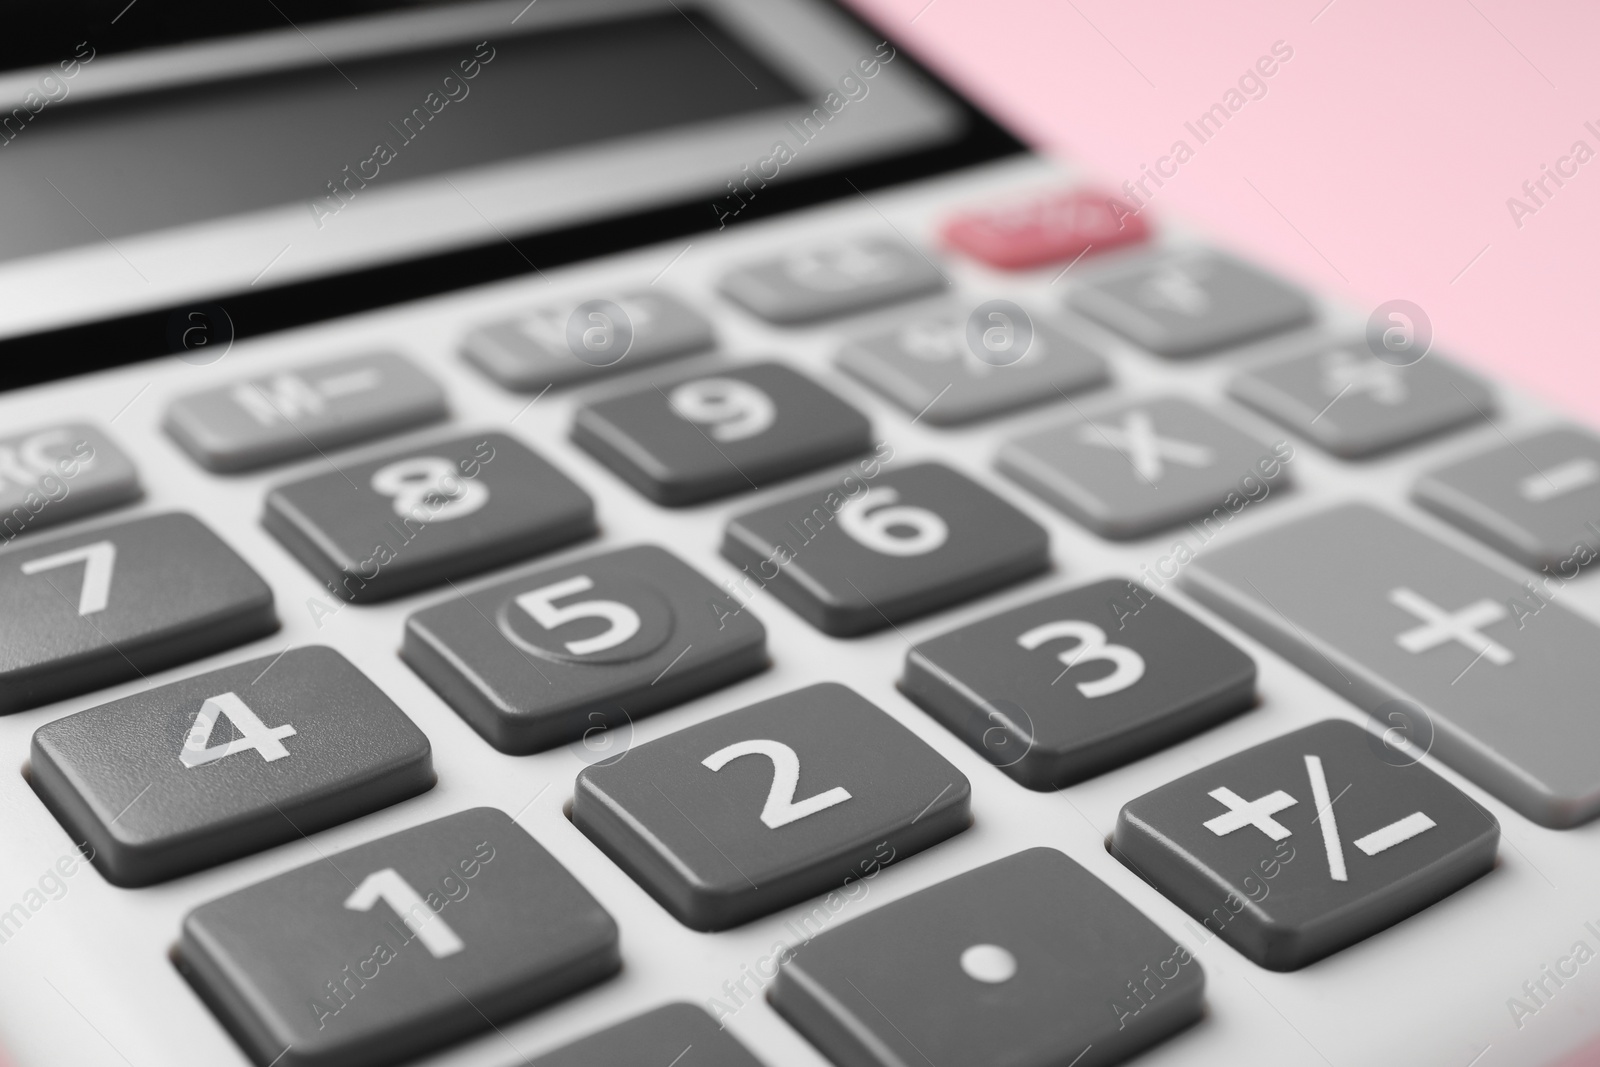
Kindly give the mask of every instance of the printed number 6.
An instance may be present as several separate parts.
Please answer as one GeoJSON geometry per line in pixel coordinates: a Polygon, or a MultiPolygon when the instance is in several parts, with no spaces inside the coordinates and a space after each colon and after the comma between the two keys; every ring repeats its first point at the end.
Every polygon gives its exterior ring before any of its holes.
{"type": "Polygon", "coordinates": [[[875,487],[844,506],[838,513],[840,525],[850,537],[872,550],[892,556],[909,557],[931,553],[946,543],[949,533],[948,525],[939,515],[925,508],[912,505],[898,505],[899,491],[889,487],[875,487]]]}
{"type": "Polygon", "coordinates": [[[575,656],[593,654],[619,646],[635,635],[641,629],[641,616],[631,607],[618,601],[601,599],[582,601],[562,607],[557,607],[553,601],[593,589],[593,583],[587,575],[581,575],[521,594],[515,598],[515,603],[545,629],[553,630],[567,623],[586,618],[601,618],[608,621],[610,627],[598,635],[564,643],[568,652],[575,656]]]}
{"type": "Polygon", "coordinates": [[[761,389],[740,380],[728,378],[708,378],[681,384],[671,392],[669,402],[674,413],[688,422],[711,425],[711,436],[718,441],[729,442],[747,439],[765,432],[775,422],[776,408],[770,397],[761,389]]]}
{"type": "Polygon", "coordinates": [[[1095,698],[1116,693],[1138,683],[1145,671],[1145,661],[1138,652],[1125,646],[1108,643],[1104,631],[1094,624],[1078,620],[1048,622],[1032,629],[1017,637],[1017,643],[1023,648],[1031,651],[1052,640],[1070,638],[1079,642],[1075,648],[1058,653],[1058,658],[1068,670],[1082,662],[1106,661],[1115,664],[1115,669],[1110,675],[1094,681],[1077,683],[1077,688],[1085,697],[1095,698]]]}
{"type": "Polygon", "coordinates": [[[792,748],[781,742],[757,739],[740,742],[725,747],[705,758],[701,763],[713,771],[718,771],[731,760],[747,755],[767,756],[773,766],[773,779],[760,819],[769,829],[776,829],[851,799],[851,793],[838,786],[798,802],[793,801],[800,770],[798,757],[792,748]]]}

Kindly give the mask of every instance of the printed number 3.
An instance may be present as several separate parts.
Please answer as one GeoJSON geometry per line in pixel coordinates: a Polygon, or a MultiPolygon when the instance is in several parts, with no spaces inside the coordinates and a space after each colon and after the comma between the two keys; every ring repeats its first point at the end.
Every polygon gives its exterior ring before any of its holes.
{"type": "Polygon", "coordinates": [[[1139,652],[1125,646],[1108,643],[1104,631],[1094,624],[1079,620],[1066,620],[1047,623],[1029,630],[1016,639],[1021,648],[1031,651],[1052,640],[1070,638],[1078,642],[1075,648],[1058,653],[1058,658],[1068,670],[1080,663],[1099,661],[1112,662],[1115,668],[1110,675],[1093,681],[1077,683],[1077,688],[1085,697],[1094,698],[1112,694],[1132,686],[1141,679],[1147,666],[1139,652]]]}
{"type": "Polygon", "coordinates": [[[798,802],[794,800],[800,770],[798,757],[792,748],[781,742],[759,739],[740,742],[725,747],[702,760],[703,765],[716,772],[729,762],[741,756],[758,755],[767,757],[773,765],[773,778],[766,801],[760,816],[762,822],[771,829],[776,829],[851,799],[851,793],[838,786],[798,802]]]}
{"type": "Polygon", "coordinates": [[[562,607],[555,606],[555,600],[591,590],[594,584],[588,576],[580,575],[520,594],[514,602],[545,629],[553,630],[567,623],[587,618],[600,618],[608,621],[610,628],[594,636],[565,642],[568,652],[575,656],[593,654],[619,646],[635,635],[641,628],[642,618],[632,607],[614,600],[597,599],[582,601],[562,607]]]}

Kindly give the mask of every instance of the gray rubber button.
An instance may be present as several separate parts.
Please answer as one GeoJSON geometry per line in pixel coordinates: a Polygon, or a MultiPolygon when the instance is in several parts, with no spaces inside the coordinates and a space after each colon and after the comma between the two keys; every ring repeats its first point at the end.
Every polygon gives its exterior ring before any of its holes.
{"type": "Polygon", "coordinates": [[[726,929],[851,882],[968,828],[970,788],[966,777],[908,730],[844,685],[823,682],[711,719],[635,748],[613,763],[589,766],[579,775],[572,811],[573,822],[681,922],[699,931],[726,929]]]}
{"type": "Polygon", "coordinates": [[[1577,427],[1561,427],[1509,442],[1431,471],[1419,479],[1412,493],[1416,502],[1529,567],[1544,569],[1562,579],[1576,578],[1580,568],[1600,555],[1600,438],[1577,427]]]}
{"type": "Polygon", "coordinates": [[[1377,737],[1347,722],[1326,720],[1212,764],[1127,803],[1118,816],[1112,852],[1206,928],[1259,965],[1279,971],[1297,969],[1359,941],[1431,905],[1494,868],[1500,829],[1494,817],[1434,772],[1386,748],[1377,737]]]}
{"type": "Polygon", "coordinates": [[[706,317],[669,292],[651,289],[622,292],[613,299],[597,298],[540,305],[520,316],[476,328],[462,341],[464,358],[502,386],[515,391],[532,392],[626,371],[711,348],[716,339],[712,325],[706,317]]]}
{"type": "Polygon", "coordinates": [[[506,753],[529,753],[580,739],[603,759],[612,745],[625,746],[631,719],[668,707],[766,668],[765,629],[753,614],[676,557],[655,546],[637,546],[545,566],[417,612],[407,619],[401,654],[405,661],[493,746],[506,753]],[[606,727],[622,727],[618,737],[604,732],[606,727]]]}
{"type": "Polygon", "coordinates": [[[540,845],[501,810],[475,807],[329,856],[202,905],[186,915],[178,948],[179,967],[259,1067],[322,1067],[333,1064],[368,1067],[405,1061],[503,1023],[608,978],[620,969],[617,926],[590,894],[540,845]]]}
{"type": "Polygon", "coordinates": [[[1156,751],[1248,708],[1255,700],[1256,667],[1247,655],[1185,612],[1129,580],[1109,579],[1031,602],[916,645],[908,651],[900,688],[916,703],[1019,783],[1037,790],[1058,789],[1156,751]]]}
{"type": "Polygon", "coordinates": [[[21,533],[71,520],[136,500],[143,494],[134,465],[100,430],[86,424],[70,423],[45,427],[0,438],[0,539],[9,542],[21,533]]]}
{"type": "Polygon", "coordinates": [[[1494,407],[1493,395],[1481,381],[1436,356],[1404,367],[1381,361],[1360,345],[1334,347],[1275,361],[1246,371],[1230,383],[1229,394],[1339,457],[1354,458],[1375,454],[1487,417],[1494,407]]]}
{"type": "Polygon", "coordinates": [[[572,439],[649,498],[664,505],[684,505],[752,489],[865,452],[871,447],[871,425],[864,415],[826,389],[781,363],[769,362],[732,367],[641,387],[636,391],[590,403],[577,411],[572,439]]]}
{"type": "Polygon", "coordinates": [[[657,1008],[548,1053],[531,1062],[533,1067],[762,1067],[761,1063],[738,1041],[703,1010],[689,1003],[679,1002],[657,1008]]]}
{"type": "Polygon", "coordinates": [[[1197,960],[1097,878],[1057,850],[1036,847],[966,872],[826,931],[801,946],[782,964],[770,997],[774,1008],[836,1064],[889,1067],[934,1062],[941,1064],[1004,1064],[1010,1067],[1100,1067],[1121,1062],[1200,1019],[1205,977],[1197,960]]]}
{"type": "Polygon", "coordinates": [[[818,629],[838,637],[862,634],[984,594],[1036,574],[1049,566],[1049,539],[1045,529],[1004,500],[951,468],[930,461],[892,469],[866,465],[877,473],[868,479],[853,475],[732,518],[725,531],[721,554],[742,569],[737,583],[740,590],[767,589],[818,629]]]}
{"type": "Polygon", "coordinates": [[[1231,257],[1213,252],[1191,251],[1143,261],[1106,273],[1073,289],[1069,301],[1073,309],[1116,332],[1146,350],[1167,357],[1188,357],[1242,344],[1310,323],[1315,312],[1304,293],[1257,269],[1231,257]]]}
{"type": "Polygon", "coordinates": [[[783,325],[804,323],[839,316],[943,290],[947,284],[943,275],[919,250],[896,237],[864,236],[802,247],[772,258],[745,263],[723,276],[718,288],[724,296],[767,321],[783,325]]]}
{"type": "Polygon", "coordinates": [[[595,534],[594,502],[579,486],[519,441],[501,432],[470,434],[430,444],[411,446],[277,487],[267,497],[262,524],[334,594],[354,602],[374,602],[517,561],[595,534]]]}
{"type": "Polygon", "coordinates": [[[218,472],[247,471],[375,438],[443,419],[449,413],[442,388],[407,359],[390,352],[338,359],[243,380],[177,398],[167,409],[163,428],[203,467],[218,472]]]}
{"type": "Polygon", "coordinates": [[[1110,379],[1104,359],[1088,347],[1060,330],[1030,317],[998,326],[982,316],[975,324],[969,316],[947,312],[912,317],[893,327],[861,337],[842,348],[836,366],[870,386],[921,421],[936,425],[958,425],[1024,407],[1059,400],[1064,396],[1105,385],[1110,379]],[[1013,350],[989,351],[981,339],[989,332],[1007,330],[1013,350]]]}
{"type": "Polygon", "coordinates": [[[256,639],[278,629],[271,589],[238,555],[191,515],[171,513],[32,537],[0,550],[0,713],[13,712],[132,679],[256,639]]]}
{"type": "Polygon", "coordinates": [[[997,458],[997,468],[1100,536],[1117,539],[1135,539],[1193,519],[1222,525],[1249,502],[1259,502],[1289,482],[1284,464],[1294,451],[1285,441],[1270,447],[1212,411],[1180,397],[1164,397],[1128,404],[1080,417],[1012,439],[1003,446],[997,458]]]}
{"type": "Polygon", "coordinates": [[[95,864],[114,885],[135,886],[166,880],[313,833],[423,792],[434,784],[429,741],[388,697],[337,652],[323,647],[297,648],[151,689],[49,723],[35,732],[31,752],[33,786],[71,834],[91,845],[95,864]]]}
{"type": "Polygon", "coordinates": [[[1322,511],[1199,555],[1184,573],[1191,594],[1377,718],[1381,727],[1396,724],[1411,742],[1433,754],[1525,816],[1546,827],[1569,828],[1600,815],[1600,718],[1593,713],[1593,694],[1600,689],[1600,627],[1558,604],[1533,599],[1515,579],[1368,505],[1349,504],[1322,511]]]}

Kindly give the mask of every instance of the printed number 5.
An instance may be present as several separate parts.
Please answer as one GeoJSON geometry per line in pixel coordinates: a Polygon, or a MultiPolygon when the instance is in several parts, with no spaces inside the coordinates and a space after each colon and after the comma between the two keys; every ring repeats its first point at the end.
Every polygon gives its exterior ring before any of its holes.
{"type": "Polygon", "coordinates": [[[75,563],[84,563],[84,569],[77,609],[78,616],[87,616],[102,611],[107,607],[116,554],[115,545],[109,541],[100,541],[59,553],[30,560],[22,564],[21,569],[25,575],[32,575],[48,570],[69,566],[75,563]]]}
{"type": "Polygon", "coordinates": [[[702,760],[703,765],[716,772],[730,761],[744,755],[758,755],[767,757],[773,765],[773,777],[768,796],[760,816],[762,822],[771,829],[776,829],[851,799],[851,793],[838,786],[798,802],[794,800],[800,770],[798,757],[792,748],[781,742],[757,739],[740,742],[725,747],[702,760]]]}
{"type": "Polygon", "coordinates": [[[610,628],[594,636],[565,642],[569,654],[579,656],[601,652],[622,645],[640,630],[643,621],[637,611],[619,601],[600,599],[582,601],[562,607],[555,606],[555,600],[591,590],[594,584],[588,576],[580,575],[518,595],[514,602],[545,629],[553,630],[567,623],[587,618],[601,618],[608,621],[610,628]]]}
{"type": "Polygon", "coordinates": [[[1078,642],[1075,648],[1059,653],[1057,658],[1069,670],[1080,663],[1108,661],[1116,667],[1109,676],[1089,682],[1076,683],[1084,697],[1093,698],[1109,695],[1128,688],[1140,680],[1145,672],[1145,661],[1138,652],[1125,646],[1108,643],[1104,631],[1094,624],[1078,620],[1054,621],[1034,628],[1017,637],[1017,643],[1023,648],[1031,651],[1052,640],[1070,638],[1078,642]]]}

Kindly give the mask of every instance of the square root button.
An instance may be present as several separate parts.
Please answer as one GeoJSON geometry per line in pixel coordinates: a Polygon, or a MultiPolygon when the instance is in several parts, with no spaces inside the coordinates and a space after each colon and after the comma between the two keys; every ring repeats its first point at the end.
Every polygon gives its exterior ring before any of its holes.
{"type": "Polygon", "coordinates": [[[1265,743],[1190,774],[1126,804],[1118,817],[1111,848],[1120,859],[1212,932],[1259,965],[1279,971],[1299,969],[1421,911],[1489,871],[1494,865],[1500,830],[1493,816],[1415,759],[1386,745],[1380,736],[1343,721],[1325,721],[1265,743]]]}

